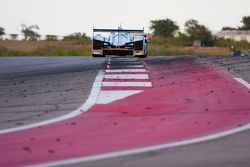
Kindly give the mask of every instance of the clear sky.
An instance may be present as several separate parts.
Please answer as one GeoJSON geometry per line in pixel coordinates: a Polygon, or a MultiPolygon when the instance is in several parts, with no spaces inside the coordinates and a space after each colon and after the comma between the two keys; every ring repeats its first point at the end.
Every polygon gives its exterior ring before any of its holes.
{"type": "Polygon", "coordinates": [[[140,28],[145,27],[146,31],[149,31],[150,20],[170,18],[175,21],[182,29],[185,21],[192,18],[207,26],[211,31],[218,31],[224,26],[231,26],[235,27],[241,25],[240,21],[242,17],[250,15],[250,0],[0,0],[0,25],[5,28],[7,33],[16,33],[20,32],[20,26],[23,22],[28,25],[35,24],[39,25],[40,28],[39,33],[43,35],[47,34],[64,35],[75,32],[85,32],[90,36],[93,25],[98,28],[115,28],[122,23],[123,28],[140,28]]]}

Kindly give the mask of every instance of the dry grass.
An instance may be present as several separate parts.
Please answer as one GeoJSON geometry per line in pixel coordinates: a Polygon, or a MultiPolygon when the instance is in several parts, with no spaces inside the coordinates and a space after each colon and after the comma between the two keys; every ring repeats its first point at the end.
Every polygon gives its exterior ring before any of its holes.
{"type": "Polygon", "coordinates": [[[214,56],[212,55],[219,56],[226,56],[230,54],[229,51],[229,49],[227,48],[212,47],[200,48],[188,47],[190,48],[186,48],[184,49],[190,51],[194,53],[194,55],[209,55],[214,56]]]}
{"type": "Polygon", "coordinates": [[[5,41],[0,41],[0,56],[21,56],[25,55],[30,56],[86,56],[91,55],[91,46],[90,42],[80,41],[79,42],[75,41],[26,41],[13,41],[7,40],[5,41]]]}
{"type": "Polygon", "coordinates": [[[40,48],[51,47],[69,49],[78,49],[87,48],[91,48],[91,44],[87,44],[79,42],[65,41],[26,41],[19,41],[3,40],[5,41],[0,40],[0,46],[2,46],[12,50],[17,50],[27,52],[32,52],[40,48]]]}
{"type": "MultiPolygon", "coordinates": [[[[8,56],[18,56],[21,51],[22,55],[26,53],[29,55],[47,56],[51,56],[82,55],[91,55],[91,43],[82,42],[64,41],[27,41],[29,42],[21,41],[9,41],[11,40],[1,41],[0,39],[0,47],[5,47],[13,52],[8,52],[8,56]],[[12,55],[12,53],[16,53],[16,55],[12,55]]],[[[213,47],[201,48],[176,46],[156,45],[150,44],[148,50],[148,55],[155,56],[181,55],[211,55],[222,56],[229,55],[229,49],[221,47],[213,47]]]]}
{"type": "Polygon", "coordinates": [[[149,48],[149,55],[157,55],[161,56],[168,55],[203,55],[220,56],[224,56],[229,55],[229,50],[228,48],[216,47],[207,47],[203,48],[195,47],[177,47],[173,46],[155,45],[150,45],[149,48]]]}

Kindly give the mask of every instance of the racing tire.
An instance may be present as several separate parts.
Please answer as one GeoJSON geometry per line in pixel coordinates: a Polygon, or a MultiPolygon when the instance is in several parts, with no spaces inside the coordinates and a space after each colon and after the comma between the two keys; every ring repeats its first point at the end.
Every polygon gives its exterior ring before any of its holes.
{"type": "Polygon", "coordinates": [[[147,56],[147,54],[145,54],[137,57],[141,58],[146,58],[147,56]]]}
{"type": "Polygon", "coordinates": [[[105,55],[100,55],[92,54],[92,57],[105,57],[105,55]]]}

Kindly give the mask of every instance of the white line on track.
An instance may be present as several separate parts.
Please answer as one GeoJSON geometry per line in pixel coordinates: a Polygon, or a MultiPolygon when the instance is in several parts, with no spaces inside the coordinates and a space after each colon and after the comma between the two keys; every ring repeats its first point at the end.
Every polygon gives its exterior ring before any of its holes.
{"type": "Polygon", "coordinates": [[[96,103],[97,104],[107,104],[117,100],[119,100],[127,97],[130,96],[143,92],[143,90],[123,90],[119,91],[115,90],[117,91],[101,91],[96,103]]]}
{"type": "Polygon", "coordinates": [[[249,89],[250,89],[250,84],[246,81],[241,78],[234,78],[234,79],[249,89]]]}
{"type": "Polygon", "coordinates": [[[104,77],[104,78],[109,79],[149,79],[149,78],[148,74],[106,74],[104,77]]]}
{"type": "Polygon", "coordinates": [[[141,62],[136,60],[138,59],[131,59],[133,60],[127,59],[123,59],[117,60],[111,59],[113,60],[109,60],[109,62],[141,62]]]}
{"type": "Polygon", "coordinates": [[[53,166],[66,165],[80,163],[92,161],[101,160],[105,159],[118,157],[123,156],[138,154],[145,153],[147,152],[161,150],[161,149],[177,147],[182,146],[193,144],[208,141],[218,139],[224,137],[250,129],[250,124],[247,124],[247,125],[237,128],[222,132],[210,135],[205,136],[183,141],[176,142],[165,144],[158,145],[140,148],[123,151],[114,152],[108,153],[92,156],[82,157],[65,160],[37,165],[31,165],[34,167],[48,167],[53,166]]]}
{"type": "Polygon", "coordinates": [[[111,72],[117,73],[122,72],[147,72],[146,69],[110,69],[108,70],[105,71],[110,73],[111,72]]]}
{"type": "Polygon", "coordinates": [[[143,65],[130,65],[126,67],[130,68],[141,68],[145,66],[143,65]]]}
{"type": "MultiPolygon", "coordinates": [[[[225,131],[205,136],[187,140],[181,141],[165,144],[158,145],[145,147],[122,151],[114,152],[107,153],[98,155],[83,157],[74,158],[66,160],[59,161],[41,164],[33,166],[36,167],[45,167],[62,165],[66,165],[80,163],[87,162],[112,158],[137,154],[146,153],[146,152],[155,151],[167,148],[171,148],[176,147],[188,145],[198,143],[214,140],[224,137],[234,134],[242,132],[250,129],[250,124],[248,124],[241,127],[236,128],[225,131]]],[[[242,79],[240,78],[233,78],[236,80],[240,83],[247,87],[249,90],[250,88],[250,84],[242,79]]]]}
{"type": "Polygon", "coordinates": [[[152,83],[150,82],[104,82],[103,81],[102,86],[106,87],[107,86],[124,87],[152,87],[152,83]]]}
{"type": "Polygon", "coordinates": [[[110,58],[109,61],[141,61],[137,58],[110,58]]]}
{"type": "Polygon", "coordinates": [[[27,129],[34,128],[40,126],[42,126],[54,123],[72,118],[77,116],[81,114],[86,111],[93,106],[96,102],[100,92],[102,81],[104,77],[104,72],[102,71],[100,71],[97,76],[92,87],[91,93],[85,103],[77,109],[65,115],[63,115],[59,117],[44,121],[35,123],[33,124],[23,126],[9,129],[5,129],[0,131],[0,134],[4,134],[12,132],[19,131],[27,129]]]}
{"type": "MultiPolygon", "coordinates": [[[[118,66],[120,67],[129,68],[127,69],[132,68],[145,68],[145,66],[143,65],[125,65],[127,66],[123,65],[118,66]]],[[[111,65],[107,65],[108,70],[109,69],[111,65]]],[[[114,67],[114,66],[113,65],[113,67],[114,67]]]]}

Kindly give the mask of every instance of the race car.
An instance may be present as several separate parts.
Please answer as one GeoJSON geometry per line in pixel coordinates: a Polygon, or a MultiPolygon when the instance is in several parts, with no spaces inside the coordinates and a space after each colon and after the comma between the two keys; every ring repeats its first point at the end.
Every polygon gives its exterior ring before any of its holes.
{"type": "Polygon", "coordinates": [[[144,29],[140,30],[131,30],[119,28],[117,29],[93,29],[93,35],[92,56],[95,57],[103,57],[106,55],[133,55],[137,57],[141,57],[142,58],[147,56],[147,39],[145,34],[144,33],[144,29]]]}

